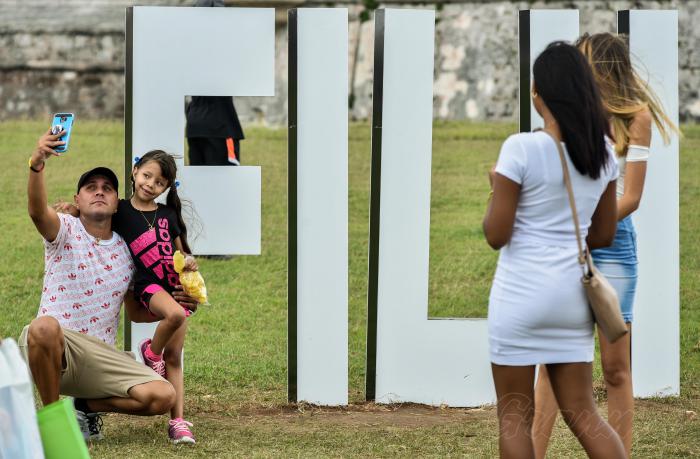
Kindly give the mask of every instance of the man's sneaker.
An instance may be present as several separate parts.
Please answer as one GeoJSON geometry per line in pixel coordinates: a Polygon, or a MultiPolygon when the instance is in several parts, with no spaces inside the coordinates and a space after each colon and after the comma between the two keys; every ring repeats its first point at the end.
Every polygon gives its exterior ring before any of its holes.
{"type": "MultiPolygon", "coordinates": [[[[76,407],[76,415],[79,426],[85,441],[98,441],[103,439],[102,429],[103,423],[102,419],[99,413],[83,411],[76,407]]],[[[80,399],[75,399],[74,404],[80,405],[80,399]]]]}
{"type": "Polygon", "coordinates": [[[151,368],[159,375],[165,379],[166,373],[165,363],[162,359],[159,361],[153,361],[146,357],[146,348],[151,344],[151,339],[145,339],[140,342],[139,347],[139,351],[143,361],[145,365],[151,368]]]}
{"type": "Polygon", "coordinates": [[[193,424],[181,418],[177,418],[169,421],[169,430],[168,432],[170,440],[173,444],[178,444],[182,443],[191,444],[195,444],[195,438],[189,428],[194,426],[193,424]]]}

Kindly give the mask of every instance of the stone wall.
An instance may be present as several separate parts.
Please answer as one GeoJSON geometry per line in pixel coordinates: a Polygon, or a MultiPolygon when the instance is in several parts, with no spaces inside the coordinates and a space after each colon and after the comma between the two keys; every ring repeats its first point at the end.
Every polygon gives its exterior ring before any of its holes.
{"type": "MultiPolygon", "coordinates": [[[[73,111],[82,118],[118,118],[123,116],[124,66],[124,10],[134,1],[116,0],[66,0],[55,3],[42,0],[0,0],[0,119],[47,117],[55,111],[73,111]]],[[[452,1],[439,4],[424,2],[415,8],[437,8],[434,93],[434,116],[441,119],[516,120],[518,107],[517,14],[520,9],[553,8],[577,8],[580,12],[581,30],[589,32],[615,31],[616,11],[624,9],[679,9],[680,119],[700,121],[700,26],[700,1],[593,1],[485,2],[452,1]]],[[[254,2],[226,1],[228,5],[277,7],[276,62],[276,97],[236,98],[236,105],[243,122],[283,125],[286,120],[287,52],[286,25],[286,9],[296,6],[326,5],[319,0],[259,0],[254,2]]],[[[357,2],[338,2],[338,6],[348,7],[350,15],[349,66],[354,97],[351,115],[352,119],[367,119],[371,113],[373,57],[373,20],[361,24],[358,18],[362,8],[357,2]]],[[[140,5],[189,6],[190,0],[139,1],[140,5]]],[[[386,7],[409,6],[414,0],[387,0],[386,7]]]]}

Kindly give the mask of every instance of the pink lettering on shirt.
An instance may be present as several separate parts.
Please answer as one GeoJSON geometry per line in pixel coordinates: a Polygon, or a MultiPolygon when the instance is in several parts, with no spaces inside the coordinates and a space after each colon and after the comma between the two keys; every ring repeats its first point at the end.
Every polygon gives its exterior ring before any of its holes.
{"type": "Polygon", "coordinates": [[[179,276],[178,274],[168,273],[167,275],[167,279],[170,285],[170,286],[174,287],[178,285],[179,283],[179,276]]]}
{"type": "Polygon", "coordinates": [[[167,242],[160,242],[159,241],[158,246],[160,249],[160,253],[166,256],[168,259],[172,260],[173,251],[173,247],[171,243],[167,242]]]}
{"type": "Polygon", "coordinates": [[[162,228],[158,230],[159,232],[160,239],[165,242],[170,242],[171,238],[170,239],[170,234],[167,228],[162,228]]]}

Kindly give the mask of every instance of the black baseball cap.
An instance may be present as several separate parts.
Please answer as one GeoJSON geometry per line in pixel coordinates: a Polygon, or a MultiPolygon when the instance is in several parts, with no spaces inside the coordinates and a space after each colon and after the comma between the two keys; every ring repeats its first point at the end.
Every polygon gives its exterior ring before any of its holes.
{"type": "Polygon", "coordinates": [[[116,174],[110,169],[106,167],[97,167],[82,174],[78,182],[77,189],[77,193],[79,193],[80,189],[84,186],[89,179],[95,176],[101,176],[105,177],[109,181],[110,181],[116,191],[118,191],[118,180],[116,174]]]}

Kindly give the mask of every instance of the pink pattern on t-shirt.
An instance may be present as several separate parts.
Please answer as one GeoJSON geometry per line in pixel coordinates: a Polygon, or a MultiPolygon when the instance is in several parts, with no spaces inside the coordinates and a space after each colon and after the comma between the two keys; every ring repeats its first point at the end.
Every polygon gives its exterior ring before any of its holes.
{"type": "Polygon", "coordinates": [[[96,337],[113,346],[119,322],[119,314],[122,302],[134,273],[134,267],[129,252],[121,237],[115,233],[110,243],[97,243],[94,237],[89,235],[79,219],[65,214],[60,214],[60,228],[56,239],[51,242],[45,241],[45,264],[44,283],[40,306],[37,316],[47,315],[56,318],[62,327],[96,337]]]}
{"type": "Polygon", "coordinates": [[[170,233],[168,218],[162,217],[157,219],[157,223],[155,228],[147,230],[137,238],[129,244],[132,254],[136,258],[141,262],[138,266],[138,269],[148,269],[160,280],[163,287],[174,287],[179,285],[179,275],[175,272],[173,263],[174,245],[174,241],[170,233]]]}
{"type": "Polygon", "coordinates": [[[151,230],[147,230],[130,244],[130,248],[133,254],[137,255],[145,249],[151,245],[156,242],[156,238],[155,231],[151,230]]]}
{"type": "Polygon", "coordinates": [[[144,266],[149,267],[158,261],[159,261],[160,257],[158,246],[154,246],[143,254],[139,256],[140,261],[142,262],[144,266]]]}

